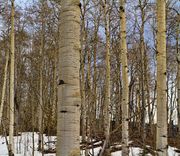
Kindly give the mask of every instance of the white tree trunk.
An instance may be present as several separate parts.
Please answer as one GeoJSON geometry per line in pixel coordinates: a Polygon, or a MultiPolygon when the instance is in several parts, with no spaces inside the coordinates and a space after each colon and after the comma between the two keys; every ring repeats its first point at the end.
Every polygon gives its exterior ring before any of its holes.
{"type": "Polygon", "coordinates": [[[104,122],[105,138],[106,140],[104,142],[103,147],[101,151],[100,156],[107,155],[109,155],[109,146],[110,128],[110,117],[109,113],[110,101],[110,68],[110,31],[109,29],[110,25],[109,10],[109,6],[108,4],[109,2],[105,0],[103,5],[104,11],[104,20],[105,26],[106,44],[106,56],[105,65],[106,69],[105,78],[105,90],[104,109],[104,122]]]}
{"type": "Polygon", "coordinates": [[[164,0],[157,0],[157,127],[156,142],[156,146],[157,152],[159,156],[167,156],[167,146],[168,148],[167,139],[167,97],[166,99],[167,94],[166,75],[166,1],[164,0]]]}
{"type": "Polygon", "coordinates": [[[124,0],[120,0],[120,28],[121,44],[121,48],[122,66],[122,90],[123,88],[122,95],[122,156],[127,156],[129,153],[128,145],[129,137],[128,121],[129,101],[129,90],[128,73],[128,68],[127,55],[127,51],[126,34],[126,23],[125,6],[125,2],[124,0]]]}
{"type": "Polygon", "coordinates": [[[178,89],[178,96],[177,100],[178,112],[178,132],[180,135],[180,53],[178,52],[178,48],[177,51],[177,58],[178,68],[177,79],[178,87],[177,85],[178,89]]]}
{"type": "Polygon", "coordinates": [[[14,0],[10,1],[12,2],[11,15],[11,45],[10,62],[10,109],[9,114],[10,112],[9,130],[9,154],[10,156],[14,154],[14,137],[13,139],[14,135],[14,86],[15,72],[15,68],[14,70],[15,66],[15,41],[14,37],[15,39],[14,28],[14,17],[15,13],[14,4],[14,0]]]}
{"type": "Polygon", "coordinates": [[[177,104],[178,108],[177,106],[178,110],[178,132],[180,136],[180,59],[179,44],[179,39],[180,25],[178,22],[177,24],[176,38],[176,42],[177,56],[178,70],[177,80],[178,86],[177,85],[178,91],[177,104]]]}
{"type": "Polygon", "coordinates": [[[40,86],[39,91],[39,103],[38,110],[39,108],[38,113],[39,111],[38,120],[38,124],[39,128],[38,126],[39,132],[39,150],[43,150],[42,149],[43,142],[42,144],[43,138],[42,140],[43,132],[43,53],[44,41],[43,43],[44,38],[43,31],[42,33],[41,40],[40,55],[40,73],[39,73],[40,75],[39,80],[40,84],[39,88],[40,86]]]}
{"type": "Polygon", "coordinates": [[[80,154],[79,136],[80,128],[80,89],[79,80],[80,58],[80,4],[80,0],[61,0],[61,12],[60,17],[61,21],[60,26],[60,40],[61,40],[60,44],[59,67],[59,75],[58,98],[58,113],[57,134],[57,156],[79,156],[80,154]]]}
{"type": "Polygon", "coordinates": [[[9,54],[10,53],[6,52],[6,61],[4,71],[4,77],[2,91],[2,95],[0,109],[0,127],[1,125],[3,113],[4,104],[5,98],[6,87],[7,79],[7,73],[9,58],[9,54]]]}
{"type": "Polygon", "coordinates": [[[43,111],[44,106],[43,101],[43,71],[44,55],[43,57],[44,53],[44,42],[45,36],[44,38],[45,32],[45,17],[44,13],[45,9],[45,5],[46,1],[44,0],[43,2],[42,0],[40,1],[41,3],[41,8],[42,6],[41,12],[42,10],[41,17],[41,21],[42,19],[41,26],[41,38],[40,51],[39,55],[40,53],[40,70],[39,77],[40,75],[39,79],[40,83],[39,90],[39,107],[38,109],[39,113],[38,118],[39,116],[38,120],[39,138],[39,147],[38,147],[41,152],[42,150],[42,155],[44,155],[43,152],[44,148],[43,143],[44,142],[43,135],[44,126],[43,111]]]}

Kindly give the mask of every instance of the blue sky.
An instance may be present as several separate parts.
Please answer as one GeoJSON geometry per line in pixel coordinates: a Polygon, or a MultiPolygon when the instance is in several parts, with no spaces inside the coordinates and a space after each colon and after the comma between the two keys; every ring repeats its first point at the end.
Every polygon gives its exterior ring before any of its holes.
{"type": "Polygon", "coordinates": [[[34,1],[37,1],[35,0],[15,0],[15,3],[21,6],[22,7],[24,7],[30,4],[34,1]]]}

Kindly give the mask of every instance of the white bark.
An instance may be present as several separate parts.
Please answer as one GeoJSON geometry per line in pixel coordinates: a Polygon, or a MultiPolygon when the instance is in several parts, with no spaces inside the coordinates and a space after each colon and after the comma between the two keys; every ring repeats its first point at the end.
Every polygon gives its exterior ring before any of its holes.
{"type": "Polygon", "coordinates": [[[60,41],[59,70],[59,75],[58,98],[58,112],[57,135],[57,156],[79,156],[80,154],[79,136],[80,128],[80,89],[79,80],[80,58],[80,6],[79,8],[80,0],[61,0],[61,12],[60,17],[61,21],[60,26],[60,37],[61,43],[60,41]]]}
{"type": "Polygon", "coordinates": [[[167,97],[166,99],[167,94],[166,75],[166,1],[164,0],[157,0],[157,127],[156,142],[156,146],[157,152],[159,156],[167,156],[167,146],[168,148],[167,139],[167,97]]]}
{"type": "Polygon", "coordinates": [[[6,57],[6,61],[4,71],[4,77],[2,91],[2,95],[0,109],[0,127],[1,125],[3,113],[4,104],[5,98],[6,87],[7,79],[7,73],[9,58],[9,54],[7,51],[6,57]]]}
{"type": "Polygon", "coordinates": [[[128,122],[129,100],[129,90],[128,73],[128,68],[127,55],[127,51],[126,34],[126,23],[125,6],[125,2],[124,0],[120,0],[120,28],[121,44],[121,48],[122,66],[122,90],[123,88],[122,95],[122,156],[127,156],[129,153],[128,145],[129,135],[128,122]]]}
{"type": "Polygon", "coordinates": [[[13,139],[14,135],[14,86],[15,68],[14,70],[15,64],[15,41],[14,37],[15,39],[14,28],[14,17],[15,13],[14,4],[14,0],[10,1],[12,2],[11,17],[11,45],[10,62],[10,112],[9,110],[10,114],[9,129],[9,154],[12,155],[13,155],[14,151],[14,137],[13,139]]]}
{"type": "Polygon", "coordinates": [[[178,58],[179,56],[178,69],[178,132],[180,135],[180,53],[177,55],[179,55],[178,58]]]}
{"type": "Polygon", "coordinates": [[[178,97],[177,101],[178,111],[178,132],[180,136],[180,59],[179,44],[179,39],[180,25],[178,22],[177,24],[176,39],[176,46],[177,52],[177,56],[178,70],[177,81],[178,85],[177,83],[178,87],[177,85],[178,91],[178,97]]]}
{"type": "MultiPolygon", "coordinates": [[[[40,53],[40,74],[39,72],[40,76],[39,79],[40,83],[39,94],[39,105],[38,109],[39,113],[38,118],[39,116],[38,120],[39,138],[39,150],[43,151],[43,149],[44,151],[43,144],[44,140],[43,139],[43,131],[44,127],[42,126],[44,126],[43,121],[43,106],[44,108],[43,103],[43,65],[44,55],[43,57],[44,49],[44,41],[45,27],[45,23],[44,19],[46,18],[44,18],[45,14],[44,16],[45,6],[44,6],[46,2],[45,0],[43,1],[41,1],[42,8],[41,11],[42,11],[41,16],[41,21],[42,19],[41,26],[41,38],[40,51],[39,55],[40,53]]],[[[42,151],[42,156],[43,154],[43,153],[42,151]]]]}
{"type": "Polygon", "coordinates": [[[110,32],[109,28],[110,24],[109,13],[109,8],[108,1],[105,0],[103,5],[104,11],[104,20],[105,26],[106,44],[106,57],[105,64],[106,68],[105,79],[105,91],[104,108],[104,122],[105,138],[106,140],[104,142],[103,147],[101,151],[100,156],[107,155],[109,154],[109,144],[110,126],[110,117],[109,113],[110,101],[110,32]]]}

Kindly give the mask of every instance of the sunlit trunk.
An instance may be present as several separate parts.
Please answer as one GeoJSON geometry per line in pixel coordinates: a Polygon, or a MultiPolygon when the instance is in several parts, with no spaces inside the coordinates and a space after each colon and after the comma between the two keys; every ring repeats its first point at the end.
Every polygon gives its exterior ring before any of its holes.
{"type": "Polygon", "coordinates": [[[61,21],[60,26],[60,49],[59,60],[60,58],[59,65],[59,75],[58,98],[58,112],[57,135],[57,156],[79,156],[80,154],[79,136],[80,132],[80,107],[81,103],[80,96],[79,72],[80,66],[80,6],[80,0],[61,0],[61,12],[60,17],[61,21]]]}
{"type": "Polygon", "coordinates": [[[5,98],[6,89],[7,79],[7,74],[8,66],[9,58],[9,54],[10,53],[6,52],[6,61],[4,71],[4,77],[2,91],[2,95],[0,109],[0,127],[1,125],[3,113],[4,104],[5,98]]]}
{"type": "Polygon", "coordinates": [[[166,70],[166,1],[164,0],[157,0],[157,125],[156,144],[156,149],[158,153],[159,156],[166,156],[167,154],[167,146],[168,148],[167,139],[167,100],[166,95],[167,97],[167,92],[166,75],[167,77],[166,70]]]}
{"type": "Polygon", "coordinates": [[[129,153],[128,145],[129,137],[128,118],[129,104],[129,88],[128,71],[127,53],[126,32],[126,23],[125,6],[125,2],[124,0],[120,0],[120,30],[121,44],[121,48],[122,66],[122,156],[127,156],[129,153]]]}

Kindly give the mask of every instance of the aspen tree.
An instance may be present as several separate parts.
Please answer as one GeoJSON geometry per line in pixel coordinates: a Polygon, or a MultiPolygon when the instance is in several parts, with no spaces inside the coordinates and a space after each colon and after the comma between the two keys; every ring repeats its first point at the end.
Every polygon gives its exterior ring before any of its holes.
{"type": "Polygon", "coordinates": [[[146,1],[148,0],[139,0],[139,4],[141,12],[141,18],[140,35],[140,47],[141,63],[141,77],[140,82],[141,92],[141,96],[142,110],[143,110],[141,114],[141,129],[140,127],[141,131],[143,140],[144,143],[145,135],[145,119],[146,115],[145,111],[146,113],[145,104],[145,90],[144,88],[145,84],[144,86],[145,80],[145,60],[144,62],[145,57],[145,53],[144,38],[144,34],[145,18],[145,7],[147,2],[146,1]]]}
{"type": "Polygon", "coordinates": [[[41,37],[40,50],[39,55],[40,53],[40,70],[39,77],[40,75],[39,80],[40,83],[39,88],[39,116],[38,120],[39,136],[38,141],[39,145],[38,150],[41,150],[42,152],[42,156],[43,154],[43,126],[44,128],[43,123],[43,113],[44,115],[43,110],[44,106],[43,105],[43,61],[44,45],[44,36],[45,30],[44,15],[44,11],[45,11],[44,7],[45,3],[43,2],[46,2],[41,0],[42,9],[41,10],[41,37]]]}
{"type": "Polygon", "coordinates": [[[80,120],[80,87],[79,83],[80,51],[80,0],[61,0],[61,10],[60,17],[61,21],[60,26],[60,43],[59,66],[59,75],[58,98],[58,112],[57,135],[57,156],[79,156],[80,154],[79,144],[80,120]]]}
{"type": "Polygon", "coordinates": [[[177,101],[178,111],[178,132],[180,136],[180,59],[179,44],[179,33],[180,25],[178,22],[177,26],[176,37],[176,43],[177,57],[178,70],[177,79],[178,97],[177,101]]]}
{"type": "Polygon", "coordinates": [[[109,30],[110,24],[109,13],[110,15],[109,8],[109,4],[108,6],[109,1],[105,0],[106,1],[102,1],[103,5],[105,29],[106,40],[106,44],[105,51],[106,49],[105,64],[106,69],[105,84],[105,91],[104,108],[104,124],[105,136],[105,140],[103,146],[103,148],[100,154],[100,156],[105,155],[109,155],[109,144],[110,126],[110,118],[109,114],[110,98],[110,34],[109,30]]]}
{"type": "Polygon", "coordinates": [[[128,108],[129,102],[129,90],[128,73],[128,68],[127,55],[127,51],[126,34],[126,23],[125,6],[125,2],[124,0],[120,0],[120,28],[121,44],[121,48],[122,66],[122,102],[122,156],[127,156],[129,153],[128,145],[129,135],[128,120],[128,116],[129,106],[128,108]]]}
{"type": "Polygon", "coordinates": [[[86,36],[85,20],[86,8],[86,4],[85,0],[83,0],[83,5],[82,3],[83,9],[81,13],[82,18],[81,29],[81,60],[80,58],[81,62],[81,66],[80,70],[81,74],[81,85],[80,83],[81,87],[81,109],[82,107],[81,112],[82,112],[81,114],[82,124],[81,129],[82,127],[82,141],[85,142],[86,140],[86,114],[87,116],[86,110],[87,112],[86,108],[85,91],[85,73],[84,69],[85,65],[85,58],[84,54],[85,52],[86,36]]]}
{"type": "Polygon", "coordinates": [[[178,76],[177,74],[178,80],[178,132],[180,135],[180,53],[178,53],[178,76]]]}
{"type": "Polygon", "coordinates": [[[6,52],[6,61],[4,71],[4,77],[2,91],[2,95],[0,109],[0,127],[1,125],[3,113],[4,104],[5,98],[6,89],[7,77],[8,64],[9,60],[9,54],[10,53],[6,52]]]}
{"type": "Polygon", "coordinates": [[[12,156],[14,155],[14,90],[15,74],[15,40],[14,23],[15,9],[14,4],[14,0],[12,0],[11,3],[11,44],[10,61],[10,108],[9,113],[10,113],[9,130],[9,155],[12,156]]]}
{"type": "Polygon", "coordinates": [[[156,144],[156,149],[159,156],[167,156],[167,146],[168,148],[167,139],[167,97],[166,99],[167,94],[166,75],[166,1],[164,0],[157,0],[157,125],[156,144]]]}
{"type": "Polygon", "coordinates": [[[93,80],[93,107],[92,105],[93,109],[92,107],[93,111],[92,109],[93,116],[92,123],[93,121],[92,125],[94,129],[96,126],[95,127],[96,115],[96,111],[97,95],[97,49],[98,37],[98,33],[100,21],[100,16],[99,14],[96,20],[95,18],[94,29],[94,37],[93,52],[93,63],[94,67],[92,68],[94,68],[93,73],[94,71],[93,80]]]}

